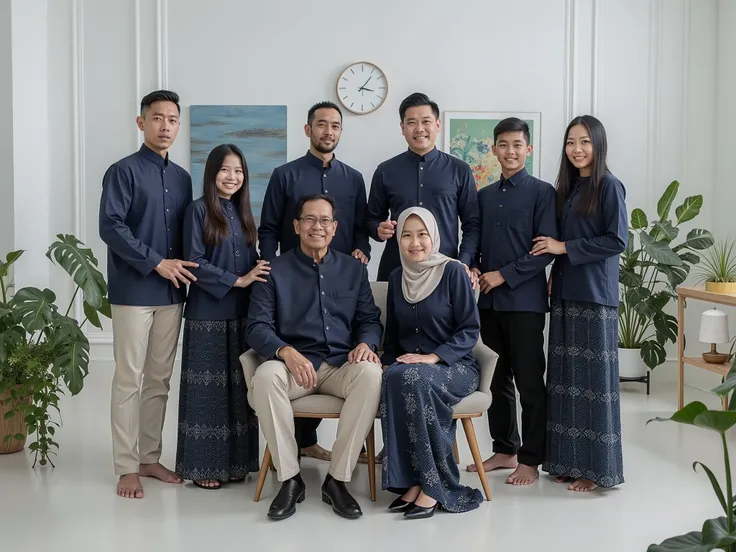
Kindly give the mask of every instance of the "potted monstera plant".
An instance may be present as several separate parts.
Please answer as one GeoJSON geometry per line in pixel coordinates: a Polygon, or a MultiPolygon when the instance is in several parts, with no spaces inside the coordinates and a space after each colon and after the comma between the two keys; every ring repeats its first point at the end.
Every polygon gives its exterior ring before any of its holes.
{"type": "Polygon", "coordinates": [[[701,262],[697,252],[710,248],[715,241],[709,231],[702,229],[691,229],[682,240],[680,236],[680,226],[698,216],[703,204],[702,194],[685,198],[682,204],[675,208],[673,218],[671,211],[679,190],[679,182],[673,181],[658,201],[656,218],[650,220],[642,209],[632,210],[627,248],[620,258],[619,355],[620,377],[640,377],[664,362],[666,358],[665,346],[667,342],[675,343],[677,339],[677,318],[663,311],[669,302],[677,299],[675,288],[684,282],[690,273],[692,266],[701,262]]]}
{"type": "Polygon", "coordinates": [[[75,396],[82,390],[89,365],[89,342],[83,330],[84,324],[88,322],[102,329],[100,315],[110,318],[110,307],[107,297],[107,286],[103,276],[97,268],[98,262],[91,250],[86,248],[75,236],[60,234],[45,255],[69,275],[76,286],[73,296],[66,309],[62,310],[56,305],[56,294],[50,289],[26,287],[16,290],[10,280],[10,267],[22,257],[23,251],[15,251],[8,254],[5,261],[0,264],[0,403],[4,431],[0,438],[6,448],[22,448],[27,436],[31,435],[33,439],[28,448],[34,455],[34,465],[52,463],[50,458],[59,448],[54,436],[60,425],[59,399],[65,392],[75,396]],[[70,314],[81,291],[84,319],[80,322],[70,314]]]}

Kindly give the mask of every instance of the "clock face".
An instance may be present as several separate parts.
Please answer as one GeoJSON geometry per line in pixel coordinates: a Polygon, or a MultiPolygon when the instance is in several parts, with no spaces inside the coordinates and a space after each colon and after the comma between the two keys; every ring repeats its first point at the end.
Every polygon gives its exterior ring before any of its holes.
{"type": "Polygon", "coordinates": [[[337,83],[337,93],[340,103],[348,110],[357,114],[367,114],[379,108],[385,100],[388,92],[388,85],[386,77],[382,70],[372,63],[366,62],[358,62],[349,66],[339,77],[337,83]]]}

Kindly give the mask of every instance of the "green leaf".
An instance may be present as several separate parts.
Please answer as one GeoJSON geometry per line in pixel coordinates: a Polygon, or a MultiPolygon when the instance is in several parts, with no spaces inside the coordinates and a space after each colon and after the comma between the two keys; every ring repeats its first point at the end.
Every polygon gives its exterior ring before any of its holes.
{"type": "Polygon", "coordinates": [[[669,243],[679,236],[679,228],[674,227],[669,221],[661,222],[657,221],[653,223],[653,228],[651,233],[656,241],[664,241],[669,243]]]}
{"type": "Polygon", "coordinates": [[[685,241],[674,248],[674,252],[683,249],[704,250],[714,245],[715,241],[710,231],[699,229],[694,229],[687,233],[685,241]]]}
{"type": "Polygon", "coordinates": [[[15,416],[15,410],[9,410],[11,411],[7,411],[4,415],[4,420],[7,420],[15,416]]]}
{"type": "Polygon", "coordinates": [[[10,266],[16,262],[24,252],[24,250],[18,250],[7,253],[6,262],[0,262],[0,279],[6,276],[9,270],[10,266]]]}
{"type": "Polygon", "coordinates": [[[43,329],[51,323],[56,307],[54,304],[56,297],[53,291],[46,289],[42,291],[36,288],[28,287],[18,290],[10,303],[21,318],[21,323],[28,333],[32,333],[43,329]]]}
{"type": "Polygon", "coordinates": [[[646,215],[643,210],[637,208],[632,211],[631,218],[631,225],[632,229],[637,230],[641,230],[647,228],[649,224],[646,215]]]}
{"type": "Polygon", "coordinates": [[[736,535],[729,534],[728,527],[728,522],[726,517],[719,517],[719,518],[707,520],[703,525],[702,536],[703,544],[708,545],[712,545],[718,548],[730,545],[736,543],[736,535]]]}
{"type": "Polygon", "coordinates": [[[676,216],[678,225],[693,219],[699,214],[703,204],[703,199],[702,195],[697,195],[688,197],[684,200],[683,204],[676,208],[676,216]]]}
{"type": "Polygon", "coordinates": [[[22,441],[27,437],[23,434],[21,433],[17,433],[12,437],[16,440],[22,441]]]}
{"type": "Polygon", "coordinates": [[[658,271],[666,275],[671,286],[675,288],[683,283],[688,277],[690,269],[690,265],[684,263],[680,266],[657,266],[658,271]]]}
{"type": "Polygon", "coordinates": [[[683,424],[694,425],[694,419],[699,415],[708,410],[706,405],[699,401],[694,401],[689,403],[668,418],[659,417],[648,420],[647,424],[653,421],[661,422],[668,421],[672,421],[683,424]]]}
{"type": "Polygon", "coordinates": [[[634,306],[644,302],[649,298],[650,294],[649,290],[644,287],[636,287],[627,290],[626,295],[626,303],[630,306],[634,306]]]}
{"type": "Polygon", "coordinates": [[[660,217],[660,221],[664,221],[668,219],[670,209],[679,190],[679,182],[675,180],[676,181],[671,182],[658,202],[657,209],[658,216],[660,217]]]}
{"type": "Polygon", "coordinates": [[[665,339],[676,344],[678,331],[678,321],[674,316],[660,312],[654,316],[654,321],[655,327],[658,333],[664,336],[665,339]]]}
{"type": "Polygon", "coordinates": [[[659,241],[651,243],[645,243],[644,236],[648,236],[645,234],[641,234],[644,251],[660,264],[672,266],[680,266],[684,264],[681,258],[671,249],[667,243],[663,241],[659,241]]]}
{"type": "Polygon", "coordinates": [[[720,518],[707,520],[703,525],[702,531],[698,532],[691,532],[685,535],[670,538],[664,541],[659,545],[651,545],[647,548],[647,552],[709,552],[713,550],[723,550],[735,543],[736,543],[736,535],[729,534],[728,529],[728,521],[726,517],[720,517],[720,518]]]}
{"type": "Polygon", "coordinates": [[[98,311],[93,307],[85,300],[83,302],[83,307],[84,313],[89,322],[94,326],[100,329],[103,329],[103,327],[99,317],[98,311]]]}
{"type": "Polygon", "coordinates": [[[21,327],[14,326],[0,333],[0,364],[5,364],[16,346],[23,342],[25,333],[21,327]]]}
{"type": "Polygon", "coordinates": [[[101,307],[97,311],[104,316],[109,319],[111,319],[112,315],[111,314],[111,306],[107,297],[103,298],[103,299],[101,307]]]}
{"type": "Polygon", "coordinates": [[[54,362],[54,371],[62,375],[65,383],[72,395],[78,394],[83,389],[83,381],[88,373],[89,359],[89,341],[73,319],[61,316],[53,338],[54,362]]]}
{"type": "Polygon", "coordinates": [[[693,265],[696,265],[700,263],[700,257],[697,255],[693,253],[689,252],[687,252],[679,254],[679,256],[683,261],[693,265]]]}
{"type": "Polygon", "coordinates": [[[620,269],[619,276],[619,282],[623,285],[628,288],[635,288],[643,286],[643,280],[642,276],[636,273],[633,269],[626,267],[620,269]]]}
{"type": "Polygon", "coordinates": [[[101,307],[103,298],[107,292],[107,287],[102,273],[96,268],[98,263],[91,249],[83,248],[84,244],[71,234],[57,234],[58,240],[51,245],[46,254],[48,258],[54,260],[72,277],[74,281],[82,290],[84,300],[96,309],[101,307]]]}
{"type": "Polygon", "coordinates": [[[710,410],[697,415],[694,420],[694,425],[706,429],[719,433],[724,433],[733,426],[736,425],[736,411],[710,411],[710,410]]]}
{"type": "Polygon", "coordinates": [[[706,473],[710,481],[716,495],[723,509],[726,514],[728,513],[728,508],[726,500],[722,489],[716,477],[710,469],[705,465],[700,462],[693,462],[693,470],[697,472],[697,466],[701,466],[706,473]]]}
{"type": "Polygon", "coordinates": [[[646,365],[651,369],[653,369],[665,362],[666,358],[666,352],[662,344],[661,344],[655,340],[649,340],[642,343],[641,348],[641,357],[646,365]]]}

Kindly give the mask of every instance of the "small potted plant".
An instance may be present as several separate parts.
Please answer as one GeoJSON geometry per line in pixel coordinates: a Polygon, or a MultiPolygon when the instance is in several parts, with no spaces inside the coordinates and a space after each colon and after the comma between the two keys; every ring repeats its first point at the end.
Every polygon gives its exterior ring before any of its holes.
{"type": "Polygon", "coordinates": [[[82,390],[89,363],[89,342],[82,329],[86,321],[101,329],[100,315],[110,318],[110,306],[107,300],[107,286],[103,276],[97,268],[97,261],[92,252],[74,236],[60,234],[45,255],[70,275],[77,287],[65,311],[61,311],[56,304],[56,294],[51,290],[26,287],[13,291],[14,287],[9,279],[10,268],[23,255],[23,251],[10,252],[0,266],[0,403],[2,415],[0,442],[9,449],[23,450],[27,435],[35,436],[28,448],[41,465],[52,464],[50,457],[59,448],[54,436],[60,425],[56,418],[60,417],[59,402],[61,395],[67,391],[74,396],[82,390]],[[80,322],[70,315],[80,290],[85,319],[80,322]]]}
{"type": "Polygon", "coordinates": [[[699,283],[704,283],[706,291],[721,293],[731,293],[736,294],[736,240],[732,239],[719,239],[712,247],[704,251],[696,275],[699,283]]]}

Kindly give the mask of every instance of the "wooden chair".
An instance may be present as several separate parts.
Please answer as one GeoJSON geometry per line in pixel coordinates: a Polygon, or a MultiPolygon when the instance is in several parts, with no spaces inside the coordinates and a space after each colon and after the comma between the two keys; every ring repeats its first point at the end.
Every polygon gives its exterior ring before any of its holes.
{"type": "MultiPolygon", "coordinates": [[[[343,399],[328,395],[314,394],[291,401],[295,418],[307,418],[338,419],[344,403],[343,399]]],[[[371,502],[376,502],[375,457],[375,441],[374,428],[372,424],[366,439],[366,448],[368,459],[369,488],[371,502]]],[[[248,390],[248,401],[252,404],[251,386],[250,384],[258,366],[264,362],[263,358],[256,354],[252,349],[240,356],[240,361],[243,368],[248,390]]],[[[254,499],[255,503],[260,500],[262,491],[269,469],[272,465],[272,456],[267,443],[261,465],[254,499]]]]}
{"type": "MultiPolygon", "coordinates": [[[[490,390],[491,382],[498,358],[498,354],[485,345],[479,340],[474,349],[473,353],[477,360],[480,368],[480,378],[478,390],[460,401],[453,409],[453,418],[461,421],[486,499],[491,501],[491,494],[485,472],[483,468],[482,460],[472,419],[480,417],[488,410],[492,401],[490,390]]],[[[385,327],[387,287],[387,282],[372,282],[371,287],[376,305],[381,309],[381,318],[385,327]]],[[[454,445],[455,460],[459,463],[459,457],[456,439],[454,445]]],[[[371,459],[369,451],[369,460],[371,459]]]]}

